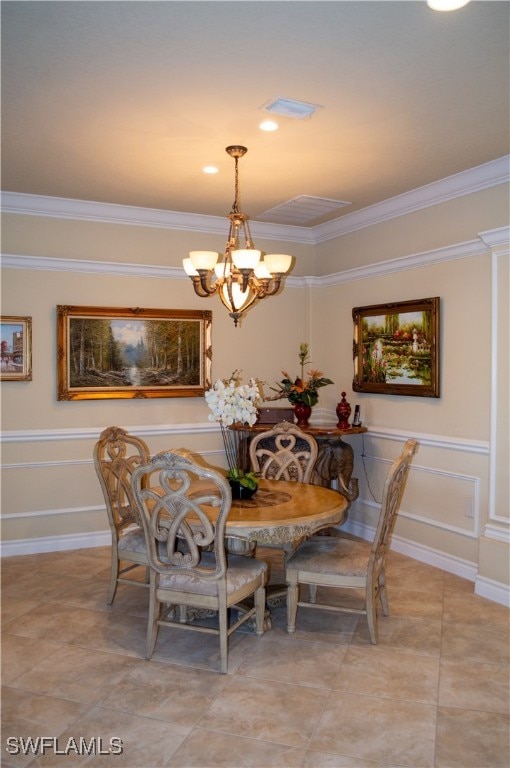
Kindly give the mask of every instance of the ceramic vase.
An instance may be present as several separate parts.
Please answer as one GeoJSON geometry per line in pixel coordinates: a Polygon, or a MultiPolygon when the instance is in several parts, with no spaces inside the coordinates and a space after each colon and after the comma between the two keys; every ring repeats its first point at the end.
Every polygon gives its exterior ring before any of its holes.
{"type": "Polygon", "coordinates": [[[301,403],[296,403],[294,406],[294,413],[298,427],[305,428],[309,426],[309,419],[311,415],[312,410],[311,406],[306,405],[301,403]]]}

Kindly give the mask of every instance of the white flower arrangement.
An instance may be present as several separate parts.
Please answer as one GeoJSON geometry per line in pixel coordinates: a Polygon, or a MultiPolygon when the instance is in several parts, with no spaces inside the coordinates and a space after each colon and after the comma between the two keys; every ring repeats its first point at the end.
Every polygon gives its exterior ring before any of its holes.
{"type": "Polygon", "coordinates": [[[239,372],[235,371],[229,380],[217,380],[204,396],[211,411],[208,417],[210,421],[217,421],[226,427],[236,423],[245,424],[251,426],[256,422],[258,416],[257,404],[261,402],[261,396],[258,382],[252,377],[246,385],[239,384],[239,372]]]}
{"type": "Polygon", "coordinates": [[[228,466],[227,476],[229,480],[238,481],[244,486],[252,489],[257,487],[258,481],[254,473],[249,471],[248,452],[248,435],[242,426],[252,426],[257,421],[258,415],[257,406],[263,399],[261,392],[261,384],[252,377],[247,384],[240,384],[240,371],[234,371],[229,379],[218,379],[205,394],[205,398],[210,410],[209,421],[215,421],[220,423],[228,466]],[[232,425],[237,425],[237,429],[230,429],[232,425]]]}

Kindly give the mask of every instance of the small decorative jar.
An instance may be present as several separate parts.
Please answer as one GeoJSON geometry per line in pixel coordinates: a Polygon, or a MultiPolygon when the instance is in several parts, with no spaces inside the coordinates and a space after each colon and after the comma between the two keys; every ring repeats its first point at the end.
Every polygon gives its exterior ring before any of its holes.
{"type": "Polygon", "coordinates": [[[348,420],[351,413],[351,408],[350,404],[346,400],[346,393],[344,390],[341,394],[341,401],[337,404],[336,409],[336,414],[338,418],[338,422],[337,425],[338,429],[349,429],[350,425],[348,420]]]}

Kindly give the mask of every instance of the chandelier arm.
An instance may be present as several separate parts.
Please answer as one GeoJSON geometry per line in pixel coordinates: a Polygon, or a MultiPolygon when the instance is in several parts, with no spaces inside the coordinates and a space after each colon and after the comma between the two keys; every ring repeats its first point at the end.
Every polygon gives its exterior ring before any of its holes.
{"type": "Polygon", "coordinates": [[[277,294],[280,289],[283,275],[282,273],[275,273],[271,275],[271,279],[260,280],[262,295],[258,298],[263,298],[272,296],[277,294]]]}
{"type": "Polygon", "coordinates": [[[199,276],[194,275],[189,277],[192,281],[195,292],[199,297],[205,298],[213,295],[217,292],[218,286],[217,281],[211,285],[207,285],[207,276],[210,274],[208,270],[199,270],[199,276]]]}

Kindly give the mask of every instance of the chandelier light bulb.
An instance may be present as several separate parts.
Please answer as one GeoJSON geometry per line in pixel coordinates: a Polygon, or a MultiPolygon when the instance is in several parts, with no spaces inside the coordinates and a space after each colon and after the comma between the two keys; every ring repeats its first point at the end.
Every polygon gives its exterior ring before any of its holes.
{"type": "Polygon", "coordinates": [[[261,257],[261,251],[254,249],[238,249],[231,252],[233,264],[239,269],[249,269],[253,270],[259,262],[261,257]]]}
{"type": "Polygon", "coordinates": [[[270,273],[273,274],[279,273],[284,274],[289,270],[292,260],[292,256],[285,254],[267,254],[264,258],[265,263],[270,273]]]}
{"type": "Polygon", "coordinates": [[[213,269],[218,259],[218,253],[209,251],[190,251],[189,256],[191,263],[196,270],[202,269],[209,270],[213,269]]]}
{"type": "Polygon", "coordinates": [[[267,267],[266,262],[265,264],[265,259],[262,259],[256,266],[254,270],[255,274],[258,279],[266,279],[271,280],[271,274],[267,267]]]}
{"type": "Polygon", "coordinates": [[[189,257],[182,259],[182,261],[184,270],[188,276],[198,276],[198,273],[194,267],[189,257]]]}

